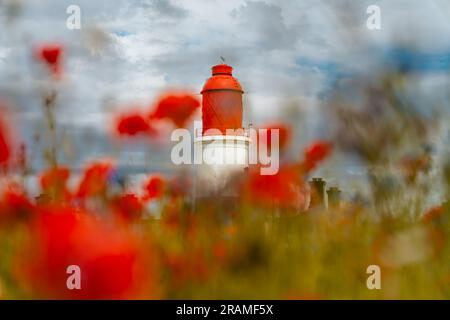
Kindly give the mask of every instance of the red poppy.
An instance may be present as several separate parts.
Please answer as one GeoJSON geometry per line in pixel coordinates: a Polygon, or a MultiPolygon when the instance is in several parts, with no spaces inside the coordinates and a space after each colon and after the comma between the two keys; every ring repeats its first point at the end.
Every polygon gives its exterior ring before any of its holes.
{"type": "Polygon", "coordinates": [[[49,169],[41,174],[40,179],[40,183],[42,190],[42,192],[48,196],[50,196],[55,200],[69,200],[70,196],[70,193],[67,187],[67,182],[69,178],[70,174],[70,170],[65,167],[55,167],[49,169]]]}
{"type": "Polygon", "coordinates": [[[70,175],[70,171],[68,168],[64,167],[54,167],[42,173],[40,179],[41,188],[46,189],[54,187],[65,187],[68,179],[70,175]]]}
{"type": "Polygon", "coordinates": [[[165,180],[159,175],[154,175],[149,178],[144,187],[145,188],[145,192],[144,199],[146,200],[157,199],[164,195],[166,184],[165,180]]]}
{"type": "Polygon", "coordinates": [[[62,46],[58,44],[45,44],[36,49],[35,54],[36,58],[41,61],[45,63],[50,69],[54,75],[59,75],[61,71],[62,54],[63,52],[62,46]]]}
{"type": "Polygon", "coordinates": [[[10,146],[8,141],[7,132],[6,128],[1,118],[0,121],[0,166],[6,165],[7,164],[9,160],[11,155],[11,151],[10,146]]]}
{"type": "Polygon", "coordinates": [[[153,271],[148,259],[148,250],[144,250],[137,238],[126,231],[110,225],[106,225],[86,213],[78,211],[72,208],[43,208],[31,230],[30,246],[25,248],[20,260],[19,276],[38,297],[51,298],[96,299],[118,299],[141,298],[146,286],[152,287],[153,271]],[[81,289],[68,290],[67,284],[69,276],[67,269],[70,265],[78,266],[80,271],[81,289]]]}
{"type": "Polygon", "coordinates": [[[136,221],[141,217],[144,211],[144,206],[141,200],[134,194],[127,194],[116,197],[112,202],[112,207],[114,211],[121,220],[128,222],[136,221]]]}
{"type": "Polygon", "coordinates": [[[125,116],[121,116],[118,121],[117,126],[117,132],[121,135],[126,135],[133,136],[142,133],[146,133],[148,134],[153,133],[153,129],[150,126],[147,120],[141,115],[136,113],[137,114],[133,114],[125,116]]]}
{"type": "Polygon", "coordinates": [[[273,205],[285,207],[293,207],[300,208],[304,206],[306,199],[303,187],[303,183],[298,170],[294,166],[282,167],[276,175],[261,175],[259,170],[253,170],[250,172],[245,185],[245,194],[250,201],[260,205],[273,205]]]}
{"type": "Polygon", "coordinates": [[[7,223],[15,221],[16,219],[20,219],[29,217],[33,212],[34,206],[31,202],[26,195],[24,191],[19,188],[15,187],[10,187],[5,190],[0,200],[0,225],[3,223],[7,223]]]}
{"type": "Polygon", "coordinates": [[[270,152],[271,148],[272,136],[272,134],[275,134],[275,129],[278,129],[279,141],[279,150],[282,151],[286,148],[290,140],[291,136],[291,128],[286,125],[282,123],[274,123],[272,124],[268,124],[261,127],[267,129],[267,143],[266,143],[268,151],[270,152]]]}
{"type": "Polygon", "coordinates": [[[78,188],[77,196],[82,198],[95,196],[104,195],[106,191],[109,178],[113,170],[113,165],[109,162],[95,162],[86,168],[83,176],[78,188]]]}
{"type": "Polygon", "coordinates": [[[303,165],[306,171],[307,172],[311,171],[316,168],[317,165],[331,154],[332,150],[332,144],[326,141],[319,141],[321,140],[315,142],[305,149],[304,154],[304,160],[303,165]]]}
{"type": "Polygon", "coordinates": [[[188,121],[200,105],[200,103],[196,97],[190,94],[170,94],[160,99],[156,106],[156,107],[150,117],[157,119],[167,119],[171,121],[178,127],[184,127],[188,121]]]}

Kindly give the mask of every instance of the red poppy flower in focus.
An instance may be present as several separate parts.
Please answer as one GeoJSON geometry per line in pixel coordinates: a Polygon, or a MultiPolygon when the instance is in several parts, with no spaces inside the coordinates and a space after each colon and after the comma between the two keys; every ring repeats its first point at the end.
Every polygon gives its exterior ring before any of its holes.
{"type": "Polygon", "coordinates": [[[2,119],[0,119],[0,166],[6,165],[8,162],[10,158],[11,152],[7,136],[7,131],[3,123],[2,119]]]}
{"type": "Polygon", "coordinates": [[[279,150],[282,151],[286,148],[290,140],[291,136],[291,128],[286,125],[282,123],[275,123],[273,124],[268,124],[261,127],[267,129],[267,143],[266,143],[268,151],[270,152],[271,148],[272,140],[272,134],[275,134],[275,129],[278,129],[279,139],[279,150]]]}
{"type": "Polygon", "coordinates": [[[307,172],[311,171],[316,168],[317,165],[331,154],[332,150],[332,144],[326,141],[316,141],[304,150],[304,160],[303,165],[306,171],[307,172]]]}
{"type": "Polygon", "coordinates": [[[133,136],[142,133],[152,134],[154,130],[150,126],[147,120],[141,115],[136,113],[137,114],[133,114],[125,116],[121,116],[118,121],[117,126],[117,132],[121,135],[126,135],[133,136]]]}
{"type": "Polygon", "coordinates": [[[78,197],[83,198],[101,195],[105,193],[107,189],[108,180],[110,176],[113,171],[113,165],[109,162],[96,162],[87,167],[78,188],[77,195],[78,197]]]}
{"type": "Polygon", "coordinates": [[[190,94],[171,94],[164,97],[157,103],[154,111],[150,117],[157,119],[168,119],[172,121],[177,127],[184,127],[186,123],[191,117],[200,105],[200,103],[196,97],[190,94]]]}
{"type": "Polygon", "coordinates": [[[112,203],[112,207],[114,211],[118,216],[118,217],[124,221],[129,222],[135,221],[139,219],[142,215],[144,211],[144,206],[141,200],[134,194],[125,194],[113,199],[112,203]]]}
{"type": "Polygon", "coordinates": [[[35,57],[46,64],[54,75],[59,75],[61,72],[62,55],[63,51],[62,46],[58,44],[45,44],[36,49],[35,53],[35,57]]]}
{"type": "Polygon", "coordinates": [[[124,230],[110,225],[106,225],[86,213],[78,211],[72,208],[43,208],[31,228],[31,236],[29,245],[19,258],[19,278],[33,292],[39,297],[49,298],[96,299],[123,299],[142,298],[143,290],[152,288],[153,282],[153,270],[148,255],[149,250],[145,250],[136,237],[124,230]],[[81,289],[77,290],[69,290],[67,286],[68,278],[67,268],[72,265],[78,266],[80,271],[81,289]]]}
{"type": "Polygon", "coordinates": [[[164,179],[159,175],[152,175],[146,183],[144,187],[145,191],[144,199],[146,200],[150,200],[155,199],[162,197],[165,191],[166,183],[164,179]]]}

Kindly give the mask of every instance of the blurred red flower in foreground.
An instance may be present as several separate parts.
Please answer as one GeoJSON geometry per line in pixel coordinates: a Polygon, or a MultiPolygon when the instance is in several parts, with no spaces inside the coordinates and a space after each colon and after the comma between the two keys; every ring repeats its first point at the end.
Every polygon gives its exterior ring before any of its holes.
{"type": "Polygon", "coordinates": [[[77,191],[77,196],[82,198],[101,195],[104,195],[107,189],[108,180],[113,171],[113,167],[112,163],[108,162],[96,162],[87,167],[86,169],[77,191]]]}
{"type": "Polygon", "coordinates": [[[144,250],[137,238],[126,231],[94,219],[89,215],[72,208],[50,208],[42,209],[31,229],[30,243],[18,258],[19,266],[18,276],[28,288],[40,297],[51,298],[96,299],[114,299],[141,298],[144,290],[153,288],[154,270],[151,266],[148,254],[149,250],[144,250]],[[81,289],[68,290],[67,281],[69,275],[66,269],[72,265],[80,267],[81,289]]]}
{"type": "Polygon", "coordinates": [[[112,207],[114,211],[118,216],[118,217],[124,221],[129,222],[135,221],[139,219],[142,215],[144,211],[144,207],[142,201],[134,194],[126,194],[117,197],[112,200],[112,207]]]}
{"type": "Polygon", "coordinates": [[[286,207],[293,207],[300,208],[304,207],[306,200],[306,194],[303,189],[303,183],[298,170],[295,166],[291,166],[287,167],[282,167],[276,175],[261,175],[259,170],[252,170],[248,177],[245,187],[245,193],[249,200],[256,204],[267,205],[276,205],[286,207]]]}
{"type": "Polygon", "coordinates": [[[304,160],[303,165],[306,172],[308,172],[316,168],[317,165],[331,154],[332,150],[332,144],[326,141],[319,141],[321,140],[315,142],[305,149],[304,154],[304,160]]]}
{"type": "Polygon", "coordinates": [[[33,213],[34,207],[24,192],[20,188],[16,187],[10,187],[5,190],[0,198],[0,225],[12,222],[18,219],[27,218],[33,213]]]}
{"type": "Polygon", "coordinates": [[[142,133],[152,134],[153,130],[150,126],[147,120],[141,115],[136,113],[137,114],[133,114],[125,116],[121,116],[118,121],[117,126],[117,130],[120,135],[128,135],[133,136],[142,133]]]}
{"type": "Polygon", "coordinates": [[[65,167],[55,167],[49,169],[41,174],[40,179],[40,183],[42,190],[42,192],[51,197],[55,200],[69,200],[70,196],[70,193],[67,187],[67,182],[69,178],[70,174],[70,170],[65,167]]]}
{"type": "Polygon", "coordinates": [[[154,175],[149,178],[144,187],[145,191],[144,199],[146,200],[150,200],[159,198],[163,195],[165,191],[166,183],[164,179],[159,175],[154,175]]]}
{"type": "Polygon", "coordinates": [[[286,125],[282,123],[274,123],[272,124],[268,124],[261,127],[267,129],[267,148],[270,153],[271,147],[271,142],[272,132],[276,129],[278,129],[279,139],[279,150],[282,151],[286,148],[290,140],[291,136],[291,128],[286,125]]]}
{"type": "Polygon", "coordinates": [[[54,75],[59,75],[61,72],[61,66],[63,49],[62,49],[61,45],[57,44],[46,44],[37,48],[35,52],[35,57],[46,64],[54,75]]]}
{"type": "Polygon", "coordinates": [[[65,188],[68,179],[70,175],[70,172],[68,168],[64,167],[56,167],[47,170],[42,173],[40,179],[41,188],[46,189],[55,187],[60,188],[65,188]]]}
{"type": "Polygon", "coordinates": [[[156,106],[156,107],[150,117],[156,119],[168,119],[172,121],[177,127],[184,127],[186,123],[191,117],[200,105],[200,103],[196,97],[190,94],[170,94],[160,99],[156,106]]]}
{"type": "Polygon", "coordinates": [[[10,148],[9,143],[8,145],[7,131],[4,124],[2,119],[0,117],[0,166],[5,165],[7,164],[10,158],[11,151],[10,148]]]}

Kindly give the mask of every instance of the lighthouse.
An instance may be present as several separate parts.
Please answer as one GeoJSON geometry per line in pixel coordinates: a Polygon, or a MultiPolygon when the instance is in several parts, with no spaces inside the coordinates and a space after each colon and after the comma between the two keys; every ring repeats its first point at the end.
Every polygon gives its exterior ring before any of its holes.
{"type": "Polygon", "coordinates": [[[247,129],[243,129],[243,109],[242,96],[244,92],[239,82],[232,74],[233,68],[226,64],[220,64],[212,67],[212,76],[205,83],[201,92],[202,98],[202,117],[201,128],[194,128],[194,149],[195,159],[202,159],[195,166],[195,196],[198,198],[214,196],[234,196],[234,190],[228,188],[230,182],[236,175],[244,173],[248,166],[250,137],[247,129]]]}

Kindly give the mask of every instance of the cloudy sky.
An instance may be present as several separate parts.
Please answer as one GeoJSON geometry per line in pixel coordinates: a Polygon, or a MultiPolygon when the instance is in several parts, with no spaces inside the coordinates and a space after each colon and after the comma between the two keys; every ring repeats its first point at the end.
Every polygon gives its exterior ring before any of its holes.
{"type": "MultiPolygon", "coordinates": [[[[445,101],[448,109],[450,54],[450,4],[447,0],[367,0],[299,0],[293,1],[251,0],[209,0],[205,1],[157,0],[25,0],[0,0],[1,7],[0,58],[0,95],[13,104],[24,123],[31,123],[40,117],[39,74],[30,57],[33,45],[48,41],[63,43],[66,49],[65,64],[66,73],[60,89],[64,106],[60,105],[58,121],[81,132],[92,130],[102,131],[110,119],[112,106],[117,109],[133,105],[146,105],[167,88],[187,88],[199,92],[206,78],[210,77],[210,67],[218,62],[221,55],[232,66],[245,91],[246,122],[257,122],[284,116],[287,105],[297,110],[302,116],[296,128],[301,142],[319,137],[323,134],[319,110],[329,93],[345,78],[363,75],[367,77],[393,64],[405,63],[417,73],[415,89],[422,98],[445,101]],[[381,30],[369,30],[366,26],[368,5],[378,5],[381,10],[381,30]],[[68,5],[78,5],[81,10],[81,30],[66,29],[68,5]]],[[[31,130],[27,124],[24,136],[31,130]]]]}

